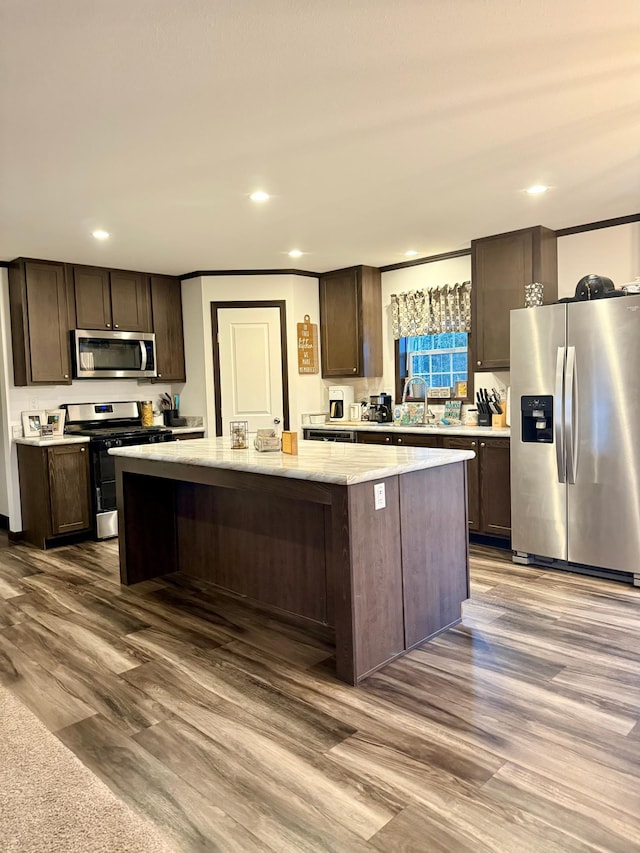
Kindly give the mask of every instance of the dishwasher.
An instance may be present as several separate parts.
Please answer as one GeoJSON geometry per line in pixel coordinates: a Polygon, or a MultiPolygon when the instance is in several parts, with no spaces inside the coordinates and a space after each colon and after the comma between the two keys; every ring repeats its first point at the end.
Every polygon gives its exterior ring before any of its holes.
{"type": "Polygon", "coordinates": [[[304,440],[352,443],[356,443],[356,432],[352,430],[329,430],[320,428],[318,429],[304,429],[304,440]]]}

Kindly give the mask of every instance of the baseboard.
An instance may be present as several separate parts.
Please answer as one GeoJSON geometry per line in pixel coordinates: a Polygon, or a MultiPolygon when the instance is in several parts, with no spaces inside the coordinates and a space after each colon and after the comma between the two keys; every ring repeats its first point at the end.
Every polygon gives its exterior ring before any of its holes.
{"type": "Polygon", "coordinates": [[[9,530],[9,519],[7,516],[0,514],[0,530],[9,530]]]}
{"type": "Polygon", "coordinates": [[[8,530],[8,538],[10,542],[23,542],[23,532],[21,531],[17,532],[8,530]]]}

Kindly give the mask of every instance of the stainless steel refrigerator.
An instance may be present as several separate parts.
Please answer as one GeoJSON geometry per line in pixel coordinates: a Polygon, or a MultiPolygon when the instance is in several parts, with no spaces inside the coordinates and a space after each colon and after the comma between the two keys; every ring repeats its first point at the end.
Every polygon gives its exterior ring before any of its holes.
{"type": "Polygon", "coordinates": [[[566,568],[577,568],[640,584],[640,295],[519,309],[511,312],[511,447],[512,543],[515,562],[549,563],[566,568]]]}

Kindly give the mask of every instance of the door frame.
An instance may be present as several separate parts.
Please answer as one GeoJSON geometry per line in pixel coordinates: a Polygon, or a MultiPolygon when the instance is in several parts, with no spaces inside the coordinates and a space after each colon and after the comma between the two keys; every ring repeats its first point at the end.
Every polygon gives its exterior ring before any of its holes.
{"type": "Polygon", "coordinates": [[[289,393],[286,318],[286,300],[266,300],[262,301],[230,301],[210,302],[211,314],[214,396],[216,436],[223,436],[221,396],[220,356],[219,343],[219,322],[218,313],[219,309],[248,308],[278,308],[280,323],[282,386],[283,425],[284,430],[289,430],[289,393]]]}

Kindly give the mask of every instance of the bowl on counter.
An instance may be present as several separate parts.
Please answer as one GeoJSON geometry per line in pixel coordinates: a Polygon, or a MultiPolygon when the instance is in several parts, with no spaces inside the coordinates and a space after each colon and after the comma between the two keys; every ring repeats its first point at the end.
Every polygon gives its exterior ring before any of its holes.
{"type": "Polygon", "coordinates": [[[310,424],[314,425],[325,424],[327,417],[326,413],[321,413],[317,414],[309,414],[308,416],[310,424]]]}

